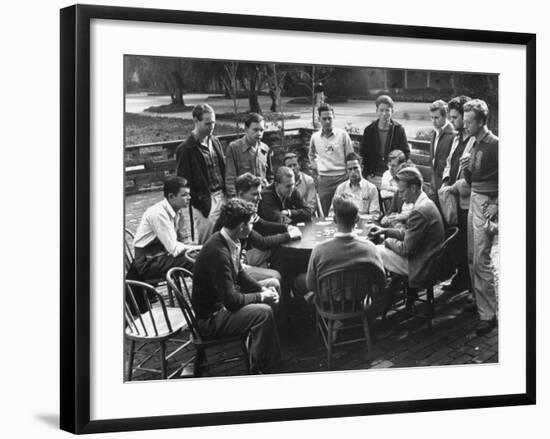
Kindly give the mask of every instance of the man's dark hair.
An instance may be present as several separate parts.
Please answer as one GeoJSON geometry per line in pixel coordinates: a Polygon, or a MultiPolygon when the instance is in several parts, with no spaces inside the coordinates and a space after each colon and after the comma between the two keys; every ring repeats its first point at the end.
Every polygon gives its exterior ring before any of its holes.
{"type": "Polygon", "coordinates": [[[237,177],[235,185],[237,195],[238,194],[248,192],[252,188],[258,187],[261,183],[261,179],[258,177],[248,172],[237,177]]]}
{"type": "Polygon", "coordinates": [[[471,100],[471,98],[467,96],[463,95],[461,95],[451,99],[448,103],[448,107],[449,111],[453,109],[457,111],[462,117],[464,113],[463,107],[465,103],[471,100]]]}
{"type": "Polygon", "coordinates": [[[446,117],[448,113],[448,106],[446,102],[442,100],[436,100],[430,105],[429,110],[430,112],[439,111],[442,116],[446,117]]]}
{"type": "Polygon", "coordinates": [[[249,128],[252,123],[259,123],[265,120],[263,116],[257,113],[253,112],[252,112],[247,115],[247,116],[244,123],[245,123],[245,128],[249,128]]]}
{"type": "Polygon", "coordinates": [[[358,161],[361,165],[362,161],[362,157],[356,153],[354,152],[350,152],[352,153],[347,154],[345,160],[346,163],[352,161],[358,161]]]}
{"type": "Polygon", "coordinates": [[[423,179],[422,175],[419,170],[415,167],[409,166],[401,167],[396,174],[395,179],[397,182],[401,181],[405,182],[406,186],[409,187],[414,184],[420,189],[422,188],[423,179]]]}
{"type": "Polygon", "coordinates": [[[352,200],[349,194],[342,194],[334,197],[333,202],[333,206],[334,214],[338,222],[344,226],[349,228],[353,227],[357,219],[358,213],[358,208],[352,200]]]}
{"type": "Polygon", "coordinates": [[[205,113],[210,113],[215,114],[214,110],[210,105],[206,104],[198,104],[193,108],[192,113],[192,115],[193,119],[197,119],[198,121],[202,121],[203,115],[205,113]]]}
{"type": "Polygon", "coordinates": [[[382,95],[378,96],[375,102],[376,108],[377,110],[380,104],[385,104],[389,106],[389,107],[393,109],[394,105],[394,101],[392,99],[389,95],[382,95]]]}
{"type": "Polygon", "coordinates": [[[283,163],[286,167],[286,162],[287,160],[297,158],[297,155],[295,153],[289,152],[290,153],[286,153],[283,158],[283,163]]]}
{"type": "Polygon", "coordinates": [[[334,116],[334,109],[328,104],[324,103],[318,106],[318,115],[320,116],[322,112],[330,111],[334,116]]]}
{"type": "Polygon", "coordinates": [[[167,178],[164,182],[163,193],[164,191],[164,198],[168,198],[169,194],[178,195],[181,188],[187,186],[187,181],[185,178],[177,176],[173,176],[167,178]]]}
{"type": "Polygon", "coordinates": [[[463,108],[464,112],[472,111],[475,113],[477,121],[481,121],[484,124],[486,124],[489,113],[489,110],[486,102],[480,99],[472,99],[464,104],[463,108]]]}
{"type": "Polygon", "coordinates": [[[255,212],[255,208],[253,204],[237,198],[232,198],[222,207],[221,214],[221,220],[222,226],[232,230],[243,223],[248,223],[255,212]]]}

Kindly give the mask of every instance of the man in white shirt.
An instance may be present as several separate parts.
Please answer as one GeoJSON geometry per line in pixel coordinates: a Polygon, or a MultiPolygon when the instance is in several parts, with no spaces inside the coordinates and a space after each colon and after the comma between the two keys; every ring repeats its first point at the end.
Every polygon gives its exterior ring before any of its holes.
{"type": "Polygon", "coordinates": [[[383,201],[387,200],[387,199],[391,200],[394,196],[398,189],[398,185],[395,179],[396,172],[400,165],[406,161],[406,156],[404,152],[398,149],[396,149],[391,151],[388,157],[388,167],[390,168],[383,173],[380,188],[380,194],[383,201]]]}
{"type": "Polygon", "coordinates": [[[378,191],[375,185],[362,177],[362,158],[357,154],[353,152],[346,156],[346,171],[349,179],[338,186],[335,192],[335,196],[348,195],[349,199],[356,205],[360,218],[370,220],[377,220],[380,216],[379,198],[378,191]]]}
{"type": "Polygon", "coordinates": [[[345,130],[333,127],[334,109],[327,104],[323,104],[318,107],[319,119],[321,123],[322,129],[312,134],[309,150],[309,159],[312,170],[318,174],[318,188],[320,200],[324,215],[328,214],[336,188],[347,179],[345,158],[349,153],[353,152],[352,142],[348,134],[345,130]]]}
{"type": "Polygon", "coordinates": [[[183,243],[182,224],[183,226],[182,208],[187,207],[189,200],[189,191],[186,180],[181,177],[170,177],[164,183],[164,199],[150,207],[146,210],[137,229],[134,240],[135,258],[129,271],[127,277],[139,280],[146,280],[163,278],[168,270],[174,266],[192,269],[191,264],[184,257],[185,250],[194,246],[183,243]]]}

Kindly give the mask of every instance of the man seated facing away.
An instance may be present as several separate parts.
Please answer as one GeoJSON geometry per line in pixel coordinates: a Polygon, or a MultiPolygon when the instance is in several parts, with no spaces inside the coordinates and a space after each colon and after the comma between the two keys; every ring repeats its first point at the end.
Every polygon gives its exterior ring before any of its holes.
{"type": "MultiPolygon", "coordinates": [[[[261,283],[268,278],[275,278],[280,282],[281,279],[278,271],[266,268],[268,263],[272,266],[276,266],[277,250],[279,245],[294,239],[300,239],[301,233],[297,227],[263,220],[255,213],[252,218],[253,228],[246,240],[242,242],[244,251],[246,249],[246,259],[245,269],[252,277],[261,283]]],[[[245,173],[237,178],[235,186],[236,188],[237,198],[252,203],[256,209],[260,199],[261,187],[261,179],[249,173],[245,173]]],[[[221,230],[223,218],[219,218],[214,228],[214,232],[221,230]]]]}
{"type": "Polygon", "coordinates": [[[295,178],[295,188],[301,196],[306,206],[310,211],[312,215],[313,215],[317,208],[317,195],[314,178],[302,172],[298,160],[296,153],[287,153],[283,158],[283,164],[294,172],[295,178]]]}
{"type": "Polygon", "coordinates": [[[376,186],[362,177],[362,160],[360,156],[354,152],[346,155],[346,171],[348,176],[348,180],[340,184],[335,191],[335,196],[340,195],[347,194],[357,207],[360,218],[370,220],[377,220],[380,216],[379,196],[376,186]]]}
{"type": "MultiPolygon", "coordinates": [[[[384,284],[385,276],[383,262],[375,245],[368,240],[357,237],[353,230],[359,219],[358,210],[355,202],[348,194],[335,195],[333,202],[334,215],[337,231],[333,238],[314,247],[309,261],[307,273],[299,275],[295,282],[294,290],[299,294],[303,295],[310,291],[316,292],[317,286],[317,279],[324,274],[343,269],[353,269],[371,265],[376,268],[376,283],[381,293],[384,284]]],[[[375,317],[375,311],[370,317],[375,317]]],[[[373,300],[378,299],[373,296],[373,300]]]]}
{"type": "Polygon", "coordinates": [[[396,178],[398,182],[399,193],[405,202],[413,204],[413,208],[408,218],[404,229],[394,228],[385,228],[374,226],[369,233],[374,236],[385,234],[386,238],[383,244],[377,246],[386,269],[390,272],[408,277],[409,286],[413,288],[421,288],[429,275],[430,261],[443,242],[445,236],[442,218],[435,204],[422,190],[422,175],[416,168],[406,167],[397,172],[396,178]]]}
{"type": "Polygon", "coordinates": [[[195,246],[183,244],[183,234],[181,228],[183,221],[183,208],[188,206],[189,196],[189,191],[186,180],[181,177],[169,177],[164,183],[164,199],[148,208],[145,212],[137,229],[134,240],[135,258],[126,278],[140,280],[159,279],[163,278],[168,270],[173,267],[181,267],[192,270],[191,264],[184,258],[184,251],[195,246]]]}
{"type": "Polygon", "coordinates": [[[199,328],[205,337],[222,337],[249,333],[250,341],[251,371],[266,373],[277,367],[280,359],[280,345],[272,305],[278,302],[279,296],[275,289],[264,287],[248,275],[242,266],[240,259],[241,240],[247,238],[252,228],[253,205],[240,199],[231,199],[222,209],[222,230],[214,233],[202,248],[195,262],[192,293],[192,304],[196,314],[199,328]]]}
{"type": "Polygon", "coordinates": [[[311,213],[305,205],[303,200],[299,193],[295,189],[295,176],[291,169],[285,166],[281,166],[277,170],[274,183],[265,188],[262,193],[262,198],[259,205],[259,214],[264,220],[287,224],[294,224],[302,222],[309,222],[311,219],[311,213]]]}

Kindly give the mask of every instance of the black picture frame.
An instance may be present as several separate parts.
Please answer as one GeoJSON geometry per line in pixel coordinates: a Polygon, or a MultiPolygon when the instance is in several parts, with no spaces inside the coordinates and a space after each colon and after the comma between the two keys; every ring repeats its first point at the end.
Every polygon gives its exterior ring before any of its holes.
{"type": "Polygon", "coordinates": [[[336,21],[133,8],[75,5],[61,10],[60,49],[61,129],[61,274],[60,306],[61,310],[61,352],[60,423],[62,429],[76,434],[120,431],[309,419],[327,417],[341,417],[534,404],[536,400],[536,318],[535,313],[536,279],[536,151],[536,36],[532,34],[336,21]],[[190,414],[120,419],[90,420],[90,224],[90,22],[94,19],[170,23],[364,35],[519,45],[526,47],[526,140],[527,150],[526,235],[526,358],[525,393],[491,396],[291,408],[234,412],[190,414]]]}

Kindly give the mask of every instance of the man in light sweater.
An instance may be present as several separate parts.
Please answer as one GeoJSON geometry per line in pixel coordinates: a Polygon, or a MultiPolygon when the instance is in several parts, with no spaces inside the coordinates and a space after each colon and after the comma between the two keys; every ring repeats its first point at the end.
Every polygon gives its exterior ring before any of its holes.
{"type": "Polygon", "coordinates": [[[492,236],[485,226],[486,222],[494,217],[498,211],[498,138],[486,126],[489,111],[486,103],[478,98],[464,103],[464,126],[468,134],[476,138],[470,155],[460,159],[460,163],[464,168],[464,176],[471,189],[469,214],[468,221],[470,225],[469,230],[468,240],[473,250],[473,268],[471,274],[471,280],[480,321],[476,331],[478,335],[484,334],[491,331],[497,325],[497,318],[496,314],[497,306],[491,257],[492,236]]]}
{"type": "Polygon", "coordinates": [[[349,153],[353,152],[352,142],[348,134],[345,130],[333,127],[334,115],[334,109],[327,104],[323,104],[318,107],[319,119],[321,123],[321,130],[312,135],[309,148],[309,159],[312,170],[318,174],[318,189],[320,200],[324,215],[328,214],[336,188],[347,179],[345,158],[349,153]]]}

